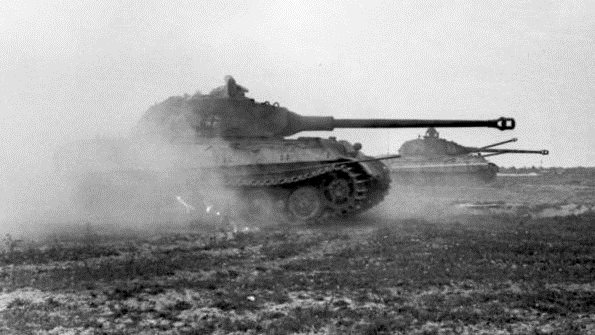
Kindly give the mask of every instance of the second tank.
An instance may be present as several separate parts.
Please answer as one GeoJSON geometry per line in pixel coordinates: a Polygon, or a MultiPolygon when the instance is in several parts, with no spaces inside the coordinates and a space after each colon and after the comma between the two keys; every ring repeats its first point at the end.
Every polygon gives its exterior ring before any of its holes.
{"type": "Polygon", "coordinates": [[[491,182],[497,177],[498,166],[485,158],[491,156],[511,153],[520,154],[534,154],[549,155],[548,150],[533,150],[499,149],[495,147],[512,142],[517,142],[516,138],[480,147],[464,146],[440,137],[438,131],[430,126],[423,137],[404,142],[398,151],[401,157],[387,161],[392,177],[399,181],[419,183],[434,183],[445,184],[467,182],[491,182]]]}

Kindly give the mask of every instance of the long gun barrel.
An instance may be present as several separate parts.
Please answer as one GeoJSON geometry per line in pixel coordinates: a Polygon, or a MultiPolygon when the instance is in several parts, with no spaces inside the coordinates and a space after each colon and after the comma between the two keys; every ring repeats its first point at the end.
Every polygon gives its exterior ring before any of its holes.
{"type": "Polygon", "coordinates": [[[514,142],[515,142],[519,139],[515,138],[513,138],[508,140],[500,142],[499,142],[482,147],[481,147],[475,150],[480,151],[482,151],[489,148],[494,148],[492,147],[498,146],[509,143],[514,142]]]}
{"type": "Polygon", "coordinates": [[[332,117],[301,116],[290,112],[288,115],[288,122],[281,135],[285,136],[294,134],[303,131],[316,131],[323,130],[330,131],[339,128],[414,128],[437,127],[485,127],[496,128],[500,130],[509,130],[515,128],[515,119],[502,117],[497,119],[489,120],[438,120],[416,119],[336,119],[332,117]]]}
{"type": "Polygon", "coordinates": [[[535,154],[548,155],[550,151],[546,150],[526,150],[506,149],[482,149],[484,150],[479,150],[479,152],[486,152],[490,154],[484,155],[481,156],[485,157],[493,156],[497,155],[511,153],[535,154]]]}
{"type": "Polygon", "coordinates": [[[494,147],[513,142],[517,142],[517,138],[513,138],[508,140],[495,143],[486,146],[480,147],[462,147],[470,153],[482,153],[484,157],[494,156],[497,155],[511,153],[534,154],[548,155],[550,151],[546,150],[529,150],[507,149],[495,149],[494,147]],[[484,155],[483,153],[488,153],[484,155]]]}

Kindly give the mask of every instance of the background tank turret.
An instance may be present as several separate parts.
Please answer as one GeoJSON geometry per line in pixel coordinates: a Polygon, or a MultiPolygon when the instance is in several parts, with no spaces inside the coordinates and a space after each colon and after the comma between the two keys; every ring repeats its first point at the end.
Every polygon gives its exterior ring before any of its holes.
{"type": "Polygon", "coordinates": [[[389,119],[336,119],[330,116],[301,116],[276,103],[258,102],[245,96],[247,89],[237,84],[233,78],[227,76],[225,85],[215,89],[209,94],[200,94],[172,97],[149,108],[128,137],[119,141],[105,141],[110,146],[92,150],[110,158],[107,163],[95,164],[96,159],[85,158],[80,161],[95,179],[112,179],[113,175],[148,174],[157,180],[163,193],[172,192],[167,198],[180,198],[179,194],[191,194],[189,198],[198,199],[192,207],[201,208],[210,202],[209,198],[222,188],[236,192],[250,211],[273,213],[289,220],[305,222],[317,222],[329,217],[354,215],[379,203],[388,192],[390,180],[388,167],[380,161],[387,158],[375,158],[363,154],[359,143],[353,144],[333,138],[303,137],[291,140],[285,137],[304,131],[330,131],[337,128],[400,128],[423,127],[490,127],[502,130],[515,128],[514,120],[507,118],[488,120],[415,120],[389,119]]]}
{"type": "Polygon", "coordinates": [[[446,182],[477,179],[489,182],[495,178],[498,170],[497,166],[484,158],[486,157],[511,153],[534,154],[549,155],[548,150],[533,150],[499,149],[493,147],[517,141],[515,138],[481,147],[464,146],[454,142],[439,137],[439,133],[431,126],[426,132],[425,136],[403,143],[399,150],[400,158],[389,162],[390,168],[394,176],[401,180],[429,182],[446,182]]]}

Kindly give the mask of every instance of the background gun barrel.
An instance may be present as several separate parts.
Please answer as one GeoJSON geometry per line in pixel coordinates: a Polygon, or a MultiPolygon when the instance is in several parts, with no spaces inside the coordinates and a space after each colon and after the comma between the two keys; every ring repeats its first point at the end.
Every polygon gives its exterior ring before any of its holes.
{"type": "Polygon", "coordinates": [[[475,150],[480,151],[497,146],[498,146],[509,143],[514,142],[515,142],[519,139],[515,138],[513,138],[508,140],[500,142],[499,142],[481,147],[475,150]]]}
{"type": "Polygon", "coordinates": [[[484,149],[479,151],[482,151],[480,152],[495,153],[522,153],[535,154],[548,155],[550,151],[546,150],[527,150],[507,149],[484,149]]]}
{"type": "Polygon", "coordinates": [[[550,151],[546,150],[524,150],[504,149],[489,149],[485,150],[481,150],[481,152],[486,152],[489,154],[483,154],[482,157],[487,157],[511,153],[518,153],[535,154],[548,155],[550,151]]]}

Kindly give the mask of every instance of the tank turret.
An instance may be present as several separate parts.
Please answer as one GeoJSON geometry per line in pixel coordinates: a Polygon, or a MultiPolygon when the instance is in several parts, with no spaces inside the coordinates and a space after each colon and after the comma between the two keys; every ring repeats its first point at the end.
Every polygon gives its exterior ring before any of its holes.
{"type": "Polygon", "coordinates": [[[331,116],[302,116],[276,103],[271,104],[267,101],[260,103],[243,95],[248,90],[238,85],[232,77],[227,76],[225,85],[215,89],[209,95],[197,94],[190,96],[173,97],[150,108],[140,122],[136,130],[145,133],[155,132],[168,137],[176,137],[180,134],[186,134],[190,131],[194,131],[198,137],[251,138],[284,137],[293,135],[303,131],[330,131],[340,128],[411,128],[434,127],[489,127],[504,130],[514,129],[515,119],[502,117],[490,120],[425,120],[403,119],[336,119],[331,116]]]}

